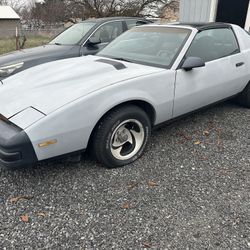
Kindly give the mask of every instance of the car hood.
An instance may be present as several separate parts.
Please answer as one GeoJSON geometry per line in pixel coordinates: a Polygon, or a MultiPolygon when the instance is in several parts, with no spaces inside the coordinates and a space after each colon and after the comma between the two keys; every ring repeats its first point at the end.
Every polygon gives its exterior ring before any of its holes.
{"type": "Polygon", "coordinates": [[[108,59],[108,63],[98,61],[103,58],[96,56],[86,56],[84,57],[67,59],[44,64],[28,69],[8,78],[4,80],[2,85],[0,85],[0,113],[8,118],[29,107],[33,107],[46,115],[67,104],[77,99],[85,96],[95,91],[116,83],[146,75],[158,72],[165,70],[164,69],[108,59]],[[126,66],[121,69],[111,64],[118,64],[120,66],[126,66]]]}
{"type": "Polygon", "coordinates": [[[35,59],[39,59],[47,57],[52,57],[57,55],[61,55],[74,48],[74,46],[66,46],[49,44],[47,45],[41,46],[33,48],[15,51],[5,54],[0,56],[0,66],[6,66],[17,63],[30,61],[35,59]]]}

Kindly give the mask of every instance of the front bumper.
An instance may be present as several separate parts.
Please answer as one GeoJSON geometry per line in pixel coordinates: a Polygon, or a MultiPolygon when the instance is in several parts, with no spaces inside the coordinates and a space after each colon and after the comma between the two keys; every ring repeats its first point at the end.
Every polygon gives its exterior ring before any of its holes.
{"type": "Polygon", "coordinates": [[[13,124],[0,118],[0,167],[7,168],[16,168],[28,166],[32,165],[38,162],[38,160],[31,142],[29,138],[25,132],[21,129],[13,124]]]}

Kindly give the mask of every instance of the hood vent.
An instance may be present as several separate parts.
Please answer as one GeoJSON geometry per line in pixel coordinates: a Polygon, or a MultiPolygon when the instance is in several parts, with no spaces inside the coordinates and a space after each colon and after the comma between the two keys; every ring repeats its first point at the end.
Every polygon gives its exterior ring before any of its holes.
{"type": "Polygon", "coordinates": [[[95,61],[98,62],[109,64],[112,65],[115,69],[120,70],[125,69],[126,67],[125,65],[119,62],[114,61],[106,59],[99,59],[95,61]]]}

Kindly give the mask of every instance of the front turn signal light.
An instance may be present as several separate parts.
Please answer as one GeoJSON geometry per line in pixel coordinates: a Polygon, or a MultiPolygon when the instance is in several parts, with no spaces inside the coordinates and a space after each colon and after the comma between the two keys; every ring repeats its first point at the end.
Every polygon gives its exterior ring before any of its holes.
{"type": "Polygon", "coordinates": [[[41,148],[48,147],[49,146],[57,143],[57,140],[55,139],[53,140],[51,140],[40,143],[37,145],[41,148]]]}

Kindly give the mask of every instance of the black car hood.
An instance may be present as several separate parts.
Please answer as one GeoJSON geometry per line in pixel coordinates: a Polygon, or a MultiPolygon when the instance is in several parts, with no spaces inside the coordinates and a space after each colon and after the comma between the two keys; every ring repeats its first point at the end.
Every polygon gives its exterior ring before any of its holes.
{"type": "Polygon", "coordinates": [[[16,51],[0,56],[0,66],[10,65],[15,63],[31,61],[38,60],[44,58],[58,57],[63,58],[66,56],[64,55],[70,53],[70,51],[74,49],[77,46],[68,46],[48,44],[48,45],[41,46],[33,48],[16,51]]]}
{"type": "MultiPolygon", "coordinates": [[[[49,44],[47,45],[41,46],[28,49],[27,49],[16,51],[0,56],[0,67],[14,64],[24,62],[23,66],[20,68],[16,70],[11,74],[7,76],[8,77],[29,68],[38,65],[49,62],[67,58],[76,57],[80,56],[80,45],[59,45],[49,44]]],[[[3,80],[5,77],[0,77],[0,80],[3,80]]]]}
{"type": "Polygon", "coordinates": [[[68,46],[49,44],[47,45],[41,46],[33,48],[20,50],[11,52],[7,54],[0,56],[0,66],[7,65],[11,63],[21,62],[20,61],[24,62],[28,60],[39,59],[37,58],[52,56],[64,54],[68,52],[73,48],[76,46],[68,46]]]}

